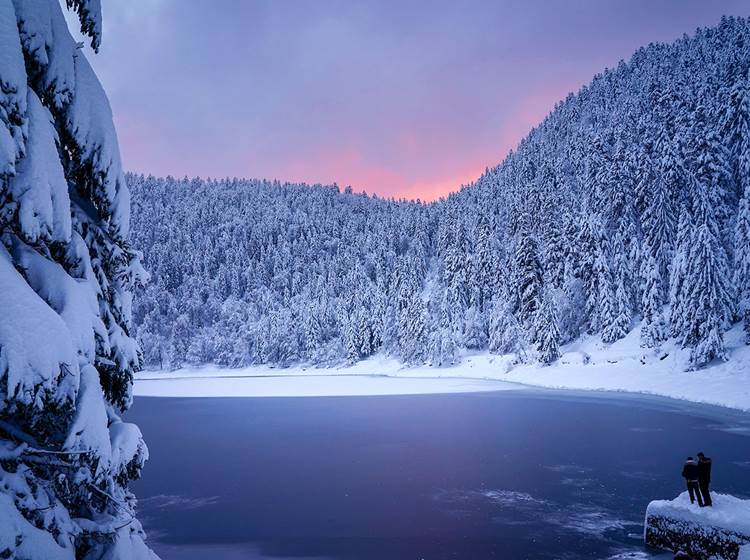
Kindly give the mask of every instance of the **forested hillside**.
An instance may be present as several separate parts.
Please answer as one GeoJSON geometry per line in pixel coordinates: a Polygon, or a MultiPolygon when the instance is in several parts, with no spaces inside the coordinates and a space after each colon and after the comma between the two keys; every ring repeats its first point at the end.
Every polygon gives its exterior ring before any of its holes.
{"type": "Polygon", "coordinates": [[[132,243],[141,249],[153,280],[138,299],[133,312],[148,365],[165,368],[206,361],[233,366],[257,363],[329,363],[358,360],[379,351],[394,355],[409,363],[453,363],[464,349],[518,354],[519,359],[550,363],[558,358],[560,345],[589,332],[609,344],[638,327],[644,348],[656,348],[670,338],[689,350],[692,367],[702,367],[716,359],[725,359],[724,331],[739,320],[750,333],[750,21],[725,17],[717,27],[700,30],[669,45],[652,43],[566,99],[502,163],[450,198],[431,204],[389,201],[327,187],[238,180],[208,181],[130,176],[134,207],[132,243]]]}

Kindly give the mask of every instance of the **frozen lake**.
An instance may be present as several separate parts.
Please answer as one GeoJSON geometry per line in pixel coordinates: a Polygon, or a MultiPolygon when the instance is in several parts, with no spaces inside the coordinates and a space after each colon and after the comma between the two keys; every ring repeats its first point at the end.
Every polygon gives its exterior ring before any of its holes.
{"type": "Polygon", "coordinates": [[[640,541],[646,504],[652,499],[674,497],[684,489],[679,475],[684,457],[702,450],[714,458],[714,487],[739,496],[750,494],[750,427],[746,416],[672,401],[626,396],[611,398],[529,390],[431,395],[292,398],[138,398],[128,417],[140,425],[152,452],[142,480],[133,485],[140,500],[139,515],[150,536],[149,543],[165,559],[340,559],[355,560],[527,558],[647,558],[640,541]]]}

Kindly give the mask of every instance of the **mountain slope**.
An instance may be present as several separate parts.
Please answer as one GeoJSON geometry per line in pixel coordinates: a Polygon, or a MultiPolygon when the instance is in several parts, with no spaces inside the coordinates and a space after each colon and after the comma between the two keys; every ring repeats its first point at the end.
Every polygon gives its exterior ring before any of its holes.
{"type": "Polygon", "coordinates": [[[592,83],[566,99],[498,166],[489,170],[472,185],[440,202],[428,205],[378,199],[326,187],[237,180],[214,181],[159,179],[130,175],[134,198],[133,242],[143,249],[153,280],[133,309],[148,365],[166,367],[210,361],[225,365],[354,362],[380,351],[408,362],[441,365],[455,362],[465,348],[516,354],[519,360],[556,361],[560,346],[586,333],[598,335],[607,345],[624,337],[642,319],[639,335],[644,348],[657,348],[668,339],[690,350],[690,367],[699,368],[726,357],[724,333],[733,323],[744,321],[750,333],[750,81],[750,25],[746,19],[724,18],[718,27],[700,30],[670,45],[654,44],[638,50],[628,62],[594,77],[592,83]]]}

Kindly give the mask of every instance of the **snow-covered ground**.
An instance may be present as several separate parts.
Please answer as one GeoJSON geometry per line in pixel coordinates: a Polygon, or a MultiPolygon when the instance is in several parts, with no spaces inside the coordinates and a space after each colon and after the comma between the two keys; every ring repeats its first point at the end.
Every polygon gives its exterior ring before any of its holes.
{"type": "Polygon", "coordinates": [[[725,494],[712,493],[713,506],[702,508],[690,503],[688,492],[683,492],[676,498],[672,500],[662,500],[652,501],[648,506],[646,515],[667,517],[674,520],[682,520],[694,523],[701,526],[717,527],[745,535],[750,535],[750,500],[744,500],[725,494]]]}
{"type": "Polygon", "coordinates": [[[142,396],[198,397],[272,397],[352,396],[373,395],[400,395],[434,393],[457,393],[505,390],[517,388],[515,384],[492,380],[464,378],[431,378],[395,377],[368,375],[328,375],[328,369],[323,375],[313,371],[306,374],[296,374],[286,369],[281,376],[271,370],[262,375],[255,367],[241,370],[218,370],[206,368],[198,370],[181,371],[155,379],[138,378],[135,385],[135,394],[142,396]]]}
{"type": "Polygon", "coordinates": [[[700,371],[687,371],[688,352],[667,344],[659,353],[640,348],[637,328],[621,341],[605,346],[598,337],[585,337],[563,348],[563,355],[554,365],[524,364],[516,365],[510,356],[500,356],[487,353],[468,355],[457,366],[437,368],[427,366],[407,367],[395,359],[377,356],[350,366],[334,368],[319,368],[300,366],[281,369],[265,366],[231,369],[209,366],[182,369],[170,372],[146,371],[137,375],[135,394],[141,396],[299,396],[408,394],[503,390],[518,384],[560,389],[613,391],[650,394],[750,411],[750,346],[743,345],[743,334],[739,326],[726,333],[729,361],[715,363],[700,371]]]}

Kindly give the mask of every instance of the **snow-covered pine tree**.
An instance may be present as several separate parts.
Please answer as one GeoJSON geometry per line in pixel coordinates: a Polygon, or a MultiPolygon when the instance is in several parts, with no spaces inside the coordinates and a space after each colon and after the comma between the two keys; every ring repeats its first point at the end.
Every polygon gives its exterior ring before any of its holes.
{"type": "Polygon", "coordinates": [[[542,272],[539,260],[538,249],[536,241],[528,226],[529,217],[522,217],[517,238],[514,263],[515,268],[514,273],[515,290],[517,301],[517,313],[520,323],[533,335],[533,319],[540,304],[542,287],[542,272]]]}
{"type": "Polygon", "coordinates": [[[636,184],[637,197],[641,202],[642,208],[641,227],[643,239],[642,264],[641,277],[647,284],[652,277],[654,264],[659,278],[659,293],[648,293],[648,288],[642,290],[641,308],[645,317],[646,298],[651,306],[655,301],[661,305],[665,302],[668,283],[668,266],[672,258],[675,223],[671,201],[665,180],[657,174],[653,158],[653,150],[650,142],[644,142],[639,153],[637,186],[636,184]],[[653,257],[654,263],[650,264],[653,257]]]}
{"type": "Polygon", "coordinates": [[[683,345],[692,349],[690,361],[693,367],[703,367],[715,358],[725,359],[724,328],[731,318],[729,284],[729,270],[726,256],[720,238],[720,227],[716,216],[718,207],[721,203],[721,192],[715,183],[717,176],[713,167],[708,167],[711,158],[704,157],[704,152],[710,145],[709,141],[699,142],[696,156],[696,175],[689,173],[692,222],[690,247],[687,253],[684,286],[681,293],[685,301],[678,307],[684,315],[682,322],[684,326],[683,345]]]}
{"type": "Polygon", "coordinates": [[[595,291],[589,294],[589,300],[594,302],[589,304],[594,314],[591,319],[595,329],[601,331],[602,340],[607,343],[614,342],[623,336],[624,325],[621,320],[621,314],[618,304],[618,294],[614,285],[609,259],[609,243],[606,231],[599,224],[594,249],[594,259],[592,272],[594,281],[595,291]]]}
{"type": "Polygon", "coordinates": [[[454,330],[455,326],[452,315],[452,306],[446,293],[444,293],[440,307],[439,318],[439,322],[431,328],[429,347],[429,357],[431,365],[436,366],[451,365],[455,363],[458,355],[458,346],[456,343],[454,330]]]}
{"type": "Polygon", "coordinates": [[[560,340],[563,344],[574,340],[580,336],[586,321],[585,311],[586,301],[585,284],[579,279],[573,276],[568,276],[561,289],[557,290],[555,299],[558,316],[558,322],[560,333],[560,340]]]}
{"type": "Polygon", "coordinates": [[[736,163],[737,186],[742,194],[739,202],[734,235],[734,284],[738,298],[738,311],[743,323],[746,343],[750,345],[750,69],[748,75],[741,78],[732,90],[732,97],[735,109],[730,120],[726,123],[731,143],[731,147],[736,163]]]}
{"type": "Polygon", "coordinates": [[[476,244],[473,261],[472,274],[474,281],[476,296],[472,298],[473,305],[477,305],[478,311],[483,312],[488,307],[499,280],[498,258],[493,242],[490,220],[486,215],[481,215],[477,224],[475,234],[476,244]]]}
{"type": "Polygon", "coordinates": [[[598,281],[599,275],[596,269],[598,258],[601,252],[598,241],[600,237],[599,231],[602,226],[595,214],[584,211],[580,217],[580,225],[575,239],[576,245],[574,251],[576,259],[573,268],[575,276],[585,285],[585,309],[584,314],[587,324],[587,329],[590,334],[600,331],[599,310],[599,292],[598,281]]]}
{"type": "Polygon", "coordinates": [[[359,338],[361,346],[360,345],[359,353],[362,358],[367,357],[371,355],[373,351],[373,342],[372,331],[368,317],[369,317],[368,313],[361,311],[359,321],[359,338]]]}
{"type": "Polygon", "coordinates": [[[642,312],[643,318],[640,335],[641,345],[648,348],[657,348],[666,338],[666,329],[662,310],[663,306],[662,300],[663,296],[662,277],[656,257],[652,254],[647,257],[642,273],[645,283],[642,299],[642,312]]]}
{"type": "MultiPolygon", "coordinates": [[[[669,289],[670,317],[670,334],[675,337],[680,337],[686,330],[685,322],[687,315],[686,307],[688,300],[686,294],[689,287],[686,283],[688,261],[688,257],[691,247],[691,219],[687,203],[680,201],[679,218],[676,233],[675,249],[670,267],[669,279],[670,283],[669,289]]],[[[689,184],[691,178],[683,171],[682,180],[685,184],[689,184]]]]}
{"type": "Polygon", "coordinates": [[[622,281],[619,278],[615,287],[614,302],[616,309],[616,313],[613,321],[609,323],[602,333],[602,338],[604,342],[610,343],[622,338],[630,331],[632,320],[632,315],[630,309],[630,294],[628,290],[627,284],[622,281]]]}
{"type": "Polygon", "coordinates": [[[446,251],[443,269],[443,280],[447,288],[451,303],[454,307],[454,312],[459,318],[468,307],[470,298],[469,287],[469,261],[466,257],[468,250],[468,246],[463,225],[457,222],[455,226],[452,238],[453,242],[446,251]]]}
{"type": "Polygon", "coordinates": [[[692,348],[690,359],[692,365],[697,368],[704,366],[716,358],[726,359],[723,333],[724,329],[724,318],[721,313],[723,300],[722,287],[723,280],[721,276],[723,267],[719,255],[719,246],[708,225],[700,224],[695,235],[694,247],[691,251],[688,277],[696,283],[690,285],[690,308],[686,326],[688,330],[685,335],[684,344],[692,348]]]}
{"type": "Polygon", "coordinates": [[[723,143],[731,156],[732,171],[734,186],[739,197],[744,191],[750,181],[748,165],[748,149],[750,142],[750,77],[750,69],[738,76],[734,76],[730,69],[727,74],[736,79],[730,85],[729,99],[725,106],[719,106],[720,118],[720,124],[723,143]]]}
{"type": "Polygon", "coordinates": [[[734,248],[735,258],[734,284],[738,294],[739,312],[743,322],[746,344],[750,344],[750,183],[746,188],[745,193],[740,201],[735,233],[735,244],[734,248]]]}
{"type": "Polygon", "coordinates": [[[515,355],[518,361],[527,361],[527,336],[513,312],[512,300],[508,297],[498,296],[493,300],[491,311],[489,342],[489,351],[493,353],[515,355]]]}
{"type": "Polygon", "coordinates": [[[488,338],[487,331],[487,327],[484,319],[484,315],[479,308],[479,304],[473,304],[465,311],[462,329],[462,334],[461,338],[463,347],[476,350],[486,348],[488,338]]]}
{"type": "Polygon", "coordinates": [[[555,361],[560,357],[560,333],[558,323],[557,311],[555,305],[550,289],[545,289],[542,299],[541,305],[537,313],[536,322],[537,344],[537,348],[539,355],[539,360],[544,364],[550,364],[555,361]]]}
{"type": "Polygon", "coordinates": [[[400,317],[398,329],[399,347],[399,351],[403,360],[408,363],[423,363],[428,351],[426,324],[426,318],[425,305],[418,293],[413,292],[407,302],[400,317]]]}
{"type": "MultiPolygon", "coordinates": [[[[599,202],[602,207],[608,208],[604,231],[609,233],[609,243],[602,243],[602,247],[608,247],[611,277],[614,291],[614,316],[610,321],[606,290],[602,294],[602,309],[605,327],[601,336],[607,342],[612,342],[625,336],[631,327],[632,315],[635,287],[633,264],[638,260],[637,248],[638,244],[633,204],[633,177],[636,172],[629,170],[629,159],[622,142],[618,141],[612,151],[612,156],[607,161],[609,165],[599,171],[599,187],[606,199],[599,202]]],[[[622,135],[622,131],[617,132],[622,135]]]]}
{"type": "MultiPolygon", "coordinates": [[[[135,515],[135,501],[127,483],[138,476],[148,453],[137,426],[121,421],[120,414],[131,405],[132,374],[142,363],[130,326],[131,290],[145,278],[138,256],[128,245],[130,195],[121,170],[117,141],[107,98],[81,49],[71,37],[58,0],[3,0],[0,4],[0,107],[0,350],[0,555],[26,559],[154,559],[135,515]]],[[[79,16],[82,30],[95,50],[99,47],[101,24],[98,0],[66,0],[79,16]]]]}
{"type": "Polygon", "coordinates": [[[359,325],[357,320],[357,316],[353,316],[349,315],[346,324],[346,333],[345,337],[346,341],[347,361],[350,364],[356,363],[360,358],[360,352],[361,342],[359,336],[359,325]]]}
{"type": "Polygon", "coordinates": [[[322,331],[318,314],[318,306],[310,304],[305,310],[303,315],[304,341],[304,348],[306,355],[310,358],[322,343],[322,331]]]}
{"type": "MultiPolygon", "coordinates": [[[[555,197],[547,196],[543,204],[543,214],[546,218],[541,229],[543,241],[543,259],[546,265],[548,282],[557,289],[563,285],[565,278],[565,269],[567,253],[567,244],[562,231],[564,224],[559,208],[559,204],[555,197]]],[[[553,181],[551,187],[555,193],[557,185],[553,181]]]]}

